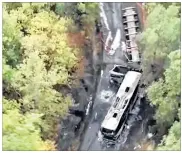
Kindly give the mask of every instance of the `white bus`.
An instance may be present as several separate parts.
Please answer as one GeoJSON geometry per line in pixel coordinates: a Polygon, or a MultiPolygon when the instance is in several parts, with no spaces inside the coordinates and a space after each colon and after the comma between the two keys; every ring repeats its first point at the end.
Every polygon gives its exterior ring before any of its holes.
{"type": "Polygon", "coordinates": [[[100,131],[102,134],[104,139],[116,140],[118,138],[122,131],[129,112],[137,97],[137,88],[141,77],[141,73],[133,71],[128,71],[125,76],[123,81],[118,91],[111,107],[108,111],[107,115],[105,117],[104,121],[102,122],[100,131]]]}

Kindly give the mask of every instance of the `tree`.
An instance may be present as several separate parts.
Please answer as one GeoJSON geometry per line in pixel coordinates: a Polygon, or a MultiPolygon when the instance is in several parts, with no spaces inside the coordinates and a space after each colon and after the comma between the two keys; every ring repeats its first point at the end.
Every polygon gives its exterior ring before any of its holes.
{"type": "Polygon", "coordinates": [[[18,66],[18,70],[14,75],[14,77],[12,83],[13,87],[19,91],[23,96],[21,100],[19,100],[20,102],[23,106],[23,111],[26,112],[32,111],[40,113],[42,113],[46,124],[42,124],[43,131],[46,133],[46,138],[51,134],[48,134],[50,129],[46,127],[53,123],[52,122],[52,121],[57,120],[58,117],[63,117],[66,113],[70,104],[70,100],[69,97],[64,98],[62,95],[52,88],[53,85],[57,83],[57,80],[64,79],[64,75],[62,73],[61,79],[60,76],[55,72],[57,71],[51,71],[47,72],[43,61],[44,60],[39,57],[37,52],[33,52],[28,54],[30,55],[22,61],[24,62],[18,66]]]}
{"type": "Polygon", "coordinates": [[[2,61],[3,65],[2,63],[3,69],[3,80],[8,83],[10,83],[12,79],[14,74],[14,70],[10,65],[6,64],[7,62],[6,58],[4,56],[2,59],[3,63],[2,61]]]}
{"type": "MultiPolygon", "coordinates": [[[[157,3],[147,3],[147,5],[145,5],[145,9],[147,10],[147,13],[151,13],[154,8],[155,6],[156,8],[156,5],[160,4],[161,5],[166,8],[167,8],[172,5],[175,5],[180,7],[182,5],[178,2],[159,2],[157,3]]],[[[180,10],[179,9],[179,11],[180,11],[180,10]]]]}
{"type": "MultiPolygon", "coordinates": [[[[20,151],[25,150],[27,151],[44,150],[49,143],[50,142],[45,142],[41,140],[40,133],[40,129],[39,127],[41,114],[30,113],[24,114],[26,115],[20,114],[19,109],[17,103],[13,101],[9,101],[5,99],[3,99],[3,150],[14,151],[20,151]]],[[[54,150],[54,146],[52,145],[51,149],[54,150]]]]}
{"type": "Polygon", "coordinates": [[[164,73],[164,79],[160,79],[159,81],[155,82],[154,81],[150,87],[149,87],[147,91],[148,95],[149,98],[152,103],[157,106],[156,114],[155,116],[157,120],[158,124],[163,126],[165,125],[169,125],[169,126],[173,123],[175,118],[177,115],[180,102],[179,98],[181,94],[180,87],[180,51],[178,50],[176,51],[174,51],[169,54],[170,66],[166,70],[164,73]]]}
{"type": "Polygon", "coordinates": [[[161,143],[156,149],[159,150],[180,150],[180,122],[179,124],[180,116],[180,98],[181,94],[180,87],[180,56],[180,18],[179,14],[180,12],[180,5],[177,3],[168,4],[170,3],[148,3],[147,6],[147,14],[148,12],[147,21],[147,26],[145,30],[142,34],[141,40],[139,45],[143,51],[142,64],[144,80],[148,81],[148,85],[150,85],[147,90],[147,94],[149,99],[156,107],[155,118],[157,122],[157,126],[160,130],[159,134],[160,133],[165,134],[161,143]],[[168,134],[164,132],[170,127],[168,134]],[[153,80],[154,82],[150,84],[153,80]]]}
{"type": "MultiPolygon", "coordinates": [[[[22,41],[22,46],[25,50],[25,54],[28,54],[33,51],[37,50],[39,51],[39,55],[44,61],[46,65],[45,65],[48,71],[55,71],[55,73],[59,73],[56,75],[63,76],[60,74],[64,74],[68,76],[68,72],[75,68],[77,64],[78,60],[77,58],[77,54],[79,50],[76,48],[70,48],[67,43],[67,37],[66,33],[68,29],[67,28],[72,23],[71,19],[60,18],[59,21],[57,16],[53,13],[51,13],[43,11],[35,15],[35,17],[31,19],[30,24],[28,31],[31,35],[24,37],[22,41]]],[[[64,84],[68,83],[67,76],[64,81],[60,80],[59,82],[60,84],[64,84]]]]}
{"type": "Polygon", "coordinates": [[[20,26],[18,24],[18,19],[16,15],[17,14],[8,13],[6,9],[6,6],[4,6],[3,9],[3,50],[3,56],[7,57],[6,58],[6,63],[7,63],[11,66],[15,67],[18,62],[19,64],[21,57],[21,49],[20,51],[21,43],[20,43],[22,36],[22,34],[20,30],[20,26]]]}
{"type": "Polygon", "coordinates": [[[4,3],[3,6],[3,81],[3,93],[6,98],[3,103],[3,129],[3,150],[54,150],[55,148],[53,138],[55,141],[56,130],[55,125],[57,125],[61,118],[68,114],[68,108],[71,104],[71,98],[67,95],[63,95],[58,91],[54,89],[55,86],[64,85],[71,86],[73,81],[71,78],[77,68],[78,62],[78,56],[80,49],[74,46],[69,45],[68,36],[75,26],[71,17],[59,16],[52,11],[54,4],[52,3],[22,3],[15,5],[13,2],[12,4],[4,3]],[[17,144],[16,141],[20,141],[17,144]],[[25,138],[28,139],[26,142],[25,138]]]}
{"type": "Polygon", "coordinates": [[[17,9],[18,7],[22,7],[22,4],[19,2],[10,2],[6,3],[3,3],[3,6],[6,6],[7,11],[9,12],[9,11],[17,9]]]}
{"type": "Polygon", "coordinates": [[[21,93],[23,97],[20,101],[23,105],[23,111],[27,112],[33,109],[36,112],[43,113],[42,128],[44,138],[50,138],[54,133],[50,132],[53,125],[58,118],[63,117],[67,113],[69,105],[71,104],[70,98],[65,96],[53,89],[53,86],[57,84],[72,84],[69,78],[73,69],[75,69],[77,65],[77,54],[79,50],[76,48],[72,48],[68,46],[67,37],[68,27],[72,24],[72,20],[67,18],[67,19],[62,17],[58,19],[58,17],[52,12],[44,11],[46,10],[38,11],[32,15],[32,5],[34,4],[28,5],[30,4],[24,5],[23,3],[24,8],[19,10],[24,13],[23,9],[27,8],[24,15],[28,18],[23,18],[22,22],[22,26],[25,27],[28,34],[23,37],[21,41],[21,48],[23,51],[23,62],[17,66],[17,71],[14,75],[13,84],[12,82],[13,87],[17,89],[21,93]]]}
{"type": "Polygon", "coordinates": [[[77,4],[76,2],[66,3],[68,2],[63,3],[64,2],[60,3],[56,3],[55,12],[57,14],[62,17],[66,17],[64,16],[72,18],[74,20],[78,17],[77,10],[77,4]]]}
{"type": "Polygon", "coordinates": [[[181,132],[180,122],[175,121],[172,126],[169,130],[169,132],[167,136],[166,135],[164,136],[162,141],[160,145],[157,148],[157,150],[164,151],[164,150],[167,151],[179,151],[181,150],[180,145],[181,147],[181,134],[180,130],[181,132]]]}
{"type": "MultiPolygon", "coordinates": [[[[7,4],[4,5],[4,14],[3,18],[5,22],[3,26],[3,64],[3,81],[8,82],[17,93],[21,97],[11,97],[6,94],[7,98],[16,99],[12,102],[21,104],[21,107],[18,108],[21,113],[29,113],[42,114],[40,126],[41,128],[41,136],[45,139],[51,139],[53,134],[54,136],[56,131],[51,131],[53,127],[53,124],[57,123],[59,119],[66,115],[68,108],[71,103],[70,97],[65,95],[64,96],[53,88],[53,86],[59,84],[70,85],[71,81],[69,78],[77,67],[77,55],[80,50],[74,47],[69,47],[67,39],[67,33],[70,27],[73,23],[71,19],[62,17],[60,18],[47,8],[50,6],[46,3],[21,3],[21,6],[14,9],[9,7],[9,12],[6,8],[7,4]]],[[[6,88],[7,84],[5,84],[6,88]]]]}
{"type": "Polygon", "coordinates": [[[143,52],[142,59],[142,67],[144,74],[147,78],[151,71],[155,68],[159,73],[163,73],[164,62],[168,54],[172,51],[179,49],[180,43],[180,17],[178,16],[179,10],[180,7],[175,5],[170,5],[170,6],[166,8],[159,4],[151,3],[153,4],[149,4],[149,8],[151,5],[151,11],[149,11],[149,13],[147,17],[147,25],[145,30],[142,34],[141,44],[143,52]],[[149,67],[152,65],[154,68],[149,67]],[[155,7],[152,6],[154,5],[155,7]]]}
{"type": "Polygon", "coordinates": [[[91,2],[87,2],[85,3],[80,3],[76,4],[78,5],[78,10],[83,14],[81,18],[81,21],[85,27],[89,27],[91,31],[92,29],[93,31],[94,24],[95,26],[95,21],[99,19],[99,14],[100,8],[99,10],[99,5],[100,4],[91,2]]]}
{"type": "Polygon", "coordinates": [[[97,20],[99,16],[99,5],[100,4],[91,2],[88,2],[84,3],[78,3],[78,9],[83,13],[85,13],[85,15],[83,15],[83,22],[86,24],[92,24],[92,26],[95,22],[95,20],[97,20]]]}

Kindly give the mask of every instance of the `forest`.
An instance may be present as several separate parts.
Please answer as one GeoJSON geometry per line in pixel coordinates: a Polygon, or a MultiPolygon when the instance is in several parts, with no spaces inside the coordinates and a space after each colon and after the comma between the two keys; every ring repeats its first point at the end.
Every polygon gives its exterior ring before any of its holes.
{"type": "MultiPolygon", "coordinates": [[[[84,3],[50,3],[3,3],[3,15],[2,24],[3,22],[2,36],[3,86],[3,112],[3,131],[2,135],[3,145],[3,150],[29,151],[42,150],[50,151],[51,150],[57,150],[57,145],[55,140],[57,136],[58,124],[68,113],[68,109],[72,104],[72,98],[68,95],[62,93],[55,87],[72,87],[78,85],[78,78],[81,74],[83,53],[83,47],[87,41],[91,38],[95,28],[95,21],[99,19],[99,4],[90,2],[84,3]]],[[[180,73],[181,61],[180,30],[181,22],[180,3],[148,3],[145,8],[147,12],[145,28],[141,34],[138,41],[140,47],[142,51],[142,60],[143,80],[147,85],[147,96],[151,103],[155,108],[155,113],[156,127],[162,134],[162,140],[152,150],[180,150],[181,136],[180,128],[181,112],[181,77],[180,73]]]]}

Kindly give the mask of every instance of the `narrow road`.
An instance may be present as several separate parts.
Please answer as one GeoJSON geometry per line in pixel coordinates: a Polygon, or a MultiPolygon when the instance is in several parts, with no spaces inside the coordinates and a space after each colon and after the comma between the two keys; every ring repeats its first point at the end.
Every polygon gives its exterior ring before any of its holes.
{"type": "MultiPolygon", "coordinates": [[[[105,43],[109,32],[111,32],[112,38],[114,38],[118,29],[120,30],[121,34],[121,41],[124,41],[125,39],[123,28],[122,19],[122,9],[121,4],[123,3],[102,3],[103,7],[103,11],[102,13],[106,15],[107,21],[106,20],[105,22],[104,18],[101,18],[103,27],[102,29],[104,37],[104,41],[105,43]],[[108,23],[108,25],[109,29],[107,29],[106,22],[108,23]]],[[[103,61],[105,63],[122,64],[126,64],[125,62],[126,60],[124,56],[121,51],[121,44],[117,49],[114,55],[113,56],[107,55],[109,54],[105,51],[104,50],[103,61]]]]}
{"type": "MultiPolygon", "coordinates": [[[[112,150],[134,150],[138,142],[143,139],[146,134],[146,125],[147,119],[150,113],[148,107],[146,103],[139,100],[136,103],[134,109],[129,117],[127,124],[128,125],[121,135],[121,137],[116,145],[112,147],[109,147],[103,144],[99,139],[98,133],[102,122],[107,112],[111,105],[112,100],[116,94],[117,90],[110,87],[109,82],[109,72],[113,67],[114,64],[122,64],[127,65],[126,60],[124,56],[121,51],[121,46],[116,51],[114,55],[110,56],[104,50],[103,57],[103,62],[107,65],[101,72],[101,76],[100,81],[98,84],[96,96],[93,107],[90,117],[88,125],[83,135],[83,139],[80,146],[79,150],[89,151],[112,150]]],[[[101,20],[103,27],[102,29],[104,37],[104,41],[106,41],[109,31],[110,31],[113,38],[115,37],[117,29],[120,29],[121,33],[121,41],[125,40],[123,29],[122,18],[122,8],[129,7],[136,7],[136,3],[101,3],[101,10],[102,16],[101,20]]]]}
{"type": "Polygon", "coordinates": [[[95,100],[94,104],[90,118],[89,123],[84,135],[84,138],[81,145],[80,150],[102,150],[100,143],[98,140],[98,136],[97,136],[101,123],[103,120],[107,112],[107,111],[111,105],[111,101],[114,96],[116,92],[112,89],[110,88],[109,83],[109,75],[108,71],[112,68],[113,65],[108,65],[103,72],[99,83],[95,100]]]}

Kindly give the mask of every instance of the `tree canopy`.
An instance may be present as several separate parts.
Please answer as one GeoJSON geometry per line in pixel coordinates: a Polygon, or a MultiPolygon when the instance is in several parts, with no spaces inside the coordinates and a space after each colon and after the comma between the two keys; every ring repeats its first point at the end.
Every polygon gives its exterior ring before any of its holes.
{"type": "Polygon", "coordinates": [[[159,81],[155,82],[153,82],[151,86],[148,89],[148,96],[152,103],[158,107],[156,114],[156,117],[159,125],[160,123],[161,125],[166,122],[166,123],[170,125],[173,123],[179,108],[180,104],[180,98],[179,98],[181,94],[180,83],[180,78],[181,80],[180,73],[180,51],[178,50],[176,51],[174,51],[169,54],[170,64],[169,69],[168,67],[164,73],[164,79],[161,78],[159,81]]]}
{"type": "Polygon", "coordinates": [[[157,3],[150,3],[152,4],[147,4],[147,5],[150,10],[147,16],[146,27],[144,31],[141,36],[141,42],[140,40],[141,48],[143,53],[142,58],[142,67],[144,74],[147,79],[147,75],[149,77],[151,70],[152,72],[151,65],[160,73],[163,72],[166,58],[170,52],[179,49],[180,45],[180,29],[181,23],[180,19],[179,14],[180,7],[174,4],[170,5],[166,8],[162,5],[157,3]]]}
{"type": "Polygon", "coordinates": [[[14,101],[10,101],[6,99],[3,99],[3,150],[13,151],[15,150],[19,151],[23,151],[46,150],[54,150],[54,144],[50,144],[52,143],[48,141],[47,142],[43,141],[42,140],[40,136],[40,128],[39,126],[41,122],[40,118],[43,114],[30,113],[22,114],[18,111],[20,106],[14,101]]]}
{"type": "Polygon", "coordinates": [[[164,151],[177,151],[181,150],[180,145],[181,147],[181,131],[180,133],[181,129],[180,122],[175,121],[172,126],[169,130],[169,132],[167,136],[165,135],[163,138],[163,140],[159,146],[158,146],[157,150],[164,151]]]}
{"type": "Polygon", "coordinates": [[[180,42],[180,5],[176,3],[167,4],[159,3],[148,3],[147,6],[148,13],[147,18],[147,24],[146,28],[142,34],[141,44],[143,51],[143,57],[142,66],[144,73],[144,80],[147,79],[149,73],[153,73],[153,78],[155,75],[155,80],[151,80],[148,87],[147,92],[148,97],[151,102],[156,108],[155,118],[157,122],[157,125],[160,130],[164,129],[168,129],[168,133],[165,134],[161,142],[156,149],[159,150],[180,150],[180,114],[181,100],[180,102],[181,92],[181,86],[180,79],[181,81],[180,69],[181,65],[180,42]],[[158,66],[161,70],[155,70],[158,66]]]}
{"type": "MultiPolygon", "coordinates": [[[[82,49],[69,44],[68,35],[76,29],[79,33],[78,25],[74,25],[75,18],[68,13],[63,15],[59,11],[65,12],[64,7],[66,3],[40,3],[3,3],[3,85],[3,93],[6,93],[3,102],[3,150],[55,150],[54,138],[57,132],[55,126],[61,118],[67,115],[68,109],[71,104],[71,99],[68,95],[64,95],[53,87],[56,85],[65,85],[69,86],[73,84],[73,80],[70,79],[78,67],[79,63],[79,55],[82,49]]],[[[72,10],[76,15],[79,3],[76,3],[76,9],[72,10]]]]}

